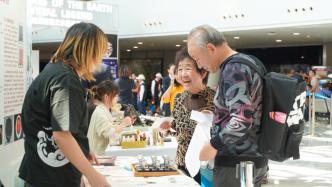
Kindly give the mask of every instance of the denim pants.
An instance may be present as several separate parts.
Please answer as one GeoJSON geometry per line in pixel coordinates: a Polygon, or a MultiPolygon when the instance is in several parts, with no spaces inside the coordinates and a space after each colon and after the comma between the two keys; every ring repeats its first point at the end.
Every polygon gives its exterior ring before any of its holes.
{"type": "Polygon", "coordinates": [[[146,115],[146,112],[145,105],[144,101],[139,101],[138,99],[137,103],[138,111],[142,114],[146,115]]]}

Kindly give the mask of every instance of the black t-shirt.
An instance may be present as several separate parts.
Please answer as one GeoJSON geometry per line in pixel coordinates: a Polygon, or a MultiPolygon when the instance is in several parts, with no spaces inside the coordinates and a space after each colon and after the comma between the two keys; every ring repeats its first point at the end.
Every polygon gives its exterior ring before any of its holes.
{"type": "Polygon", "coordinates": [[[27,91],[22,109],[22,125],[25,136],[25,143],[24,141],[25,153],[19,171],[19,176],[30,184],[35,186],[60,187],[78,187],[80,184],[81,173],[67,160],[54,141],[52,134],[53,131],[70,131],[78,143],[85,155],[87,156],[89,152],[88,140],[86,136],[88,125],[88,119],[87,106],[84,97],[84,92],[77,74],[67,65],[59,62],[54,64],[49,63],[40,74],[33,82],[27,91]]]}
{"type": "Polygon", "coordinates": [[[135,86],[135,82],[132,80],[128,78],[125,78],[121,77],[115,80],[115,84],[118,86],[120,91],[119,96],[119,103],[124,104],[133,104],[133,97],[132,88],[133,90],[135,86]]]}

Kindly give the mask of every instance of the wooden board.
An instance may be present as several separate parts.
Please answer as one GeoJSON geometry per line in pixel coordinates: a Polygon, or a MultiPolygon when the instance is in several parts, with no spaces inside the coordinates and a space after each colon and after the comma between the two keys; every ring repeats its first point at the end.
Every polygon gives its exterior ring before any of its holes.
{"type": "Polygon", "coordinates": [[[135,164],[132,164],[131,166],[135,177],[157,177],[164,176],[175,175],[179,175],[180,173],[174,168],[175,171],[165,171],[145,172],[147,171],[140,172],[136,171],[135,166],[135,164]]]}

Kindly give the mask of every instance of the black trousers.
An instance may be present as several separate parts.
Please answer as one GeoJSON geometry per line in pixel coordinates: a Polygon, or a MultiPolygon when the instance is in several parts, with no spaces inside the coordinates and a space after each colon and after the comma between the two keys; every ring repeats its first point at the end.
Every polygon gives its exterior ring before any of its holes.
{"type": "MultiPolygon", "coordinates": [[[[200,172],[192,178],[199,184],[200,186],[201,184],[201,179],[200,172]]],[[[184,172],[187,176],[191,177],[188,170],[187,171],[186,167],[182,166],[178,166],[178,170],[179,169],[184,172]]]]}
{"type": "MultiPolygon", "coordinates": [[[[226,187],[240,187],[241,185],[241,183],[240,178],[236,178],[236,168],[234,167],[225,167],[215,166],[214,168],[213,175],[213,179],[214,187],[221,187],[219,186],[226,187]]],[[[263,166],[265,167],[254,169],[254,176],[253,180],[254,184],[254,187],[261,187],[261,183],[268,169],[268,166],[263,166]]]]}

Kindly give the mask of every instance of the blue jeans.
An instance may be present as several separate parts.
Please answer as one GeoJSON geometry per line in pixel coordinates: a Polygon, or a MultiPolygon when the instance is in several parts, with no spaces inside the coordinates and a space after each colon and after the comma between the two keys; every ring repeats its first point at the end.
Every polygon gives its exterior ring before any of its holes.
{"type": "Polygon", "coordinates": [[[138,99],[137,103],[138,111],[142,114],[146,115],[145,102],[143,101],[139,101],[138,99]]]}

